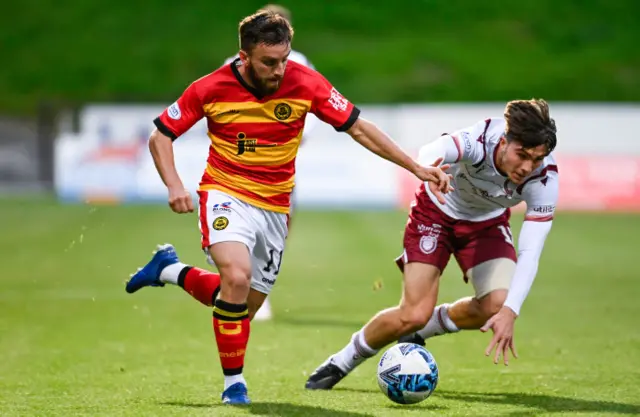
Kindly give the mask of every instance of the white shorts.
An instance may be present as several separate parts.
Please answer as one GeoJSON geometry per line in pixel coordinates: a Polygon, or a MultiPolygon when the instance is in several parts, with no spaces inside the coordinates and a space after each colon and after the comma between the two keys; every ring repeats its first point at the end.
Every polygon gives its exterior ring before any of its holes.
{"type": "Polygon", "coordinates": [[[218,190],[198,191],[199,197],[199,221],[202,238],[202,247],[207,257],[208,263],[215,266],[207,248],[216,243],[233,241],[244,243],[248,248],[251,256],[252,268],[251,288],[268,295],[276,281],[282,260],[288,229],[288,215],[270,211],[256,207],[218,190]]]}

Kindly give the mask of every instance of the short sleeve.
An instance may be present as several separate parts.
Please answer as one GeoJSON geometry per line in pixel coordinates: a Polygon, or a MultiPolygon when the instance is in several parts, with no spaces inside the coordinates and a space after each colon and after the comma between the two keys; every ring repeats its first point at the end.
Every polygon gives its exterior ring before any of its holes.
{"type": "Polygon", "coordinates": [[[360,110],[339,93],[321,74],[315,72],[317,79],[315,85],[311,111],[314,114],[321,120],[331,125],[338,131],[347,131],[355,122],[359,116],[360,110]]]}
{"type": "Polygon", "coordinates": [[[203,108],[201,100],[196,91],[196,84],[192,83],[184,92],[179,99],[162,112],[162,114],[153,121],[160,132],[174,140],[186,132],[197,122],[204,116],[203,108]]]}

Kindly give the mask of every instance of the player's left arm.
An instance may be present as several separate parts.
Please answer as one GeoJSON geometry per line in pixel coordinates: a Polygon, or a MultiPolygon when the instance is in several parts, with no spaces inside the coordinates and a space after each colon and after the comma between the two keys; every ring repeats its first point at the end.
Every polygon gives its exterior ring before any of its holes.
{"type": "Polygon", "coordinates": [[[323,77],[317,72],[318,78],[311,110],[319,119],[333,126],[336,130],[348,133],[353,139],[372,152],[411,172],[423,181],[434,182],[442,192],[447,192],[451,189],[449,184],[450,178],[444,171],[448,166],[439,167],[442,159],[435,161],[432,166],[422,166],[397,145],[391,138],[373,123],[360,117],[360,110],[344,97],[323,77]]]}
{"type": "Polygon", "coordinates": [[[494,359],[494,363],[498,363],[501,353],[507,366],[508,362],[508,349],[518,358],[513,339],[515,319],[520,315],[521,308],[532,287],[534,281],[537,274],[539,262],[546,239],[551,229],[558,196],[558,183],[557,172],[547,174],[547,178],[526,185],[524,190],[527,209],[524,222],[518,240],[518,260],[505,303],[499,312],[488,320],[481,330],[485,332],[492,328],[494,335],[485,352],[487,356],[496,348],[494,359]]]}
{"type": "Polygon", "coordinates": [[[520,315],[520,310],[531,288],[537,273],[539,262],[546,239],[551,229],[558,198],[558,177],[556,172],[549,172],[545,178],[526,185],[523,191],[527,207],[524,222],[518,240],[518,259],[514,274],[504,306],[512,310],[516,315],[520,315]]]}

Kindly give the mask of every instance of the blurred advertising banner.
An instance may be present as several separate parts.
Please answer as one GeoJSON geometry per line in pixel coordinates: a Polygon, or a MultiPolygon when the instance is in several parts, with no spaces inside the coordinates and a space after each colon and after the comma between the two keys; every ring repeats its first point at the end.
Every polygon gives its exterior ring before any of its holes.
{"type": "MultiPolygon", "coordinates": [[[[166,201],[166,190],[157,173],[147,147],[148,137],[154,127],[151,121],[164,110],[164,105],[92,105],[84,108],[78,116],[79,133],[61,133],[55,141],[54,176],[56,194],[64,201],[161,202],[166,201]]],[[[560,210],[609,210],[640,211],[640,140],[635,128],[640,117],[640,106],[618,105],[577,105],[552,103],[552,114],[557,121],[559,142],[556,152],[561,182],[560,210]]],[[[324,123],[316,123],[311,131],[306,131],[296,163],[296,203],[301,207],[324,208],[406,208],[412,199],[417,185],[417,179],[358,145],[346,134],[336,132],[324,123]]],[[[416,154],[421,145],[437,138],[440,134],[468,126],[481,119],[501,115],[505,104],[362,106],[362,116],[372,121],[389,134],[408,152],[416,154]]],[[[203,120],[174,142],[176,166],[186,186],[194,192],[204,170],[210,142],[206,134],[206,124],[203,120]]]]}

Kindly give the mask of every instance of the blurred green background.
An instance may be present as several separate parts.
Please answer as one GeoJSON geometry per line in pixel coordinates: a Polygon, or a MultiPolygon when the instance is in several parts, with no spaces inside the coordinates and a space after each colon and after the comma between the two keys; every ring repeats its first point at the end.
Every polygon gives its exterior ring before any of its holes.
{"type": "MultiPolygon", "coordinates": [[[[538,96],[557,101],[640,101],[640,55],[638,51],[640,2],[632,0],[492,1],[448,0],[307,2],[284,0],[278,3],[291,8],[296,35],[293,46],[311,58],[316,67],[355,103],[373,103],[433,101],[501,101],[538,96]]],[[[0,113],[20,115],[34,114],[40,101],[51,100],[80,103],[90,101],[168,101],[179,95],[189,82],[217,68],[225,58],[237,52],[237,22],[263,5],[264,1],[220,2],[193,0],[185,2],[158,0],[151,2],[136,0],[84,1],[23,0],[4,4],[0,19],[0,43],[2,62],[0,69],[0,113]]]]}

